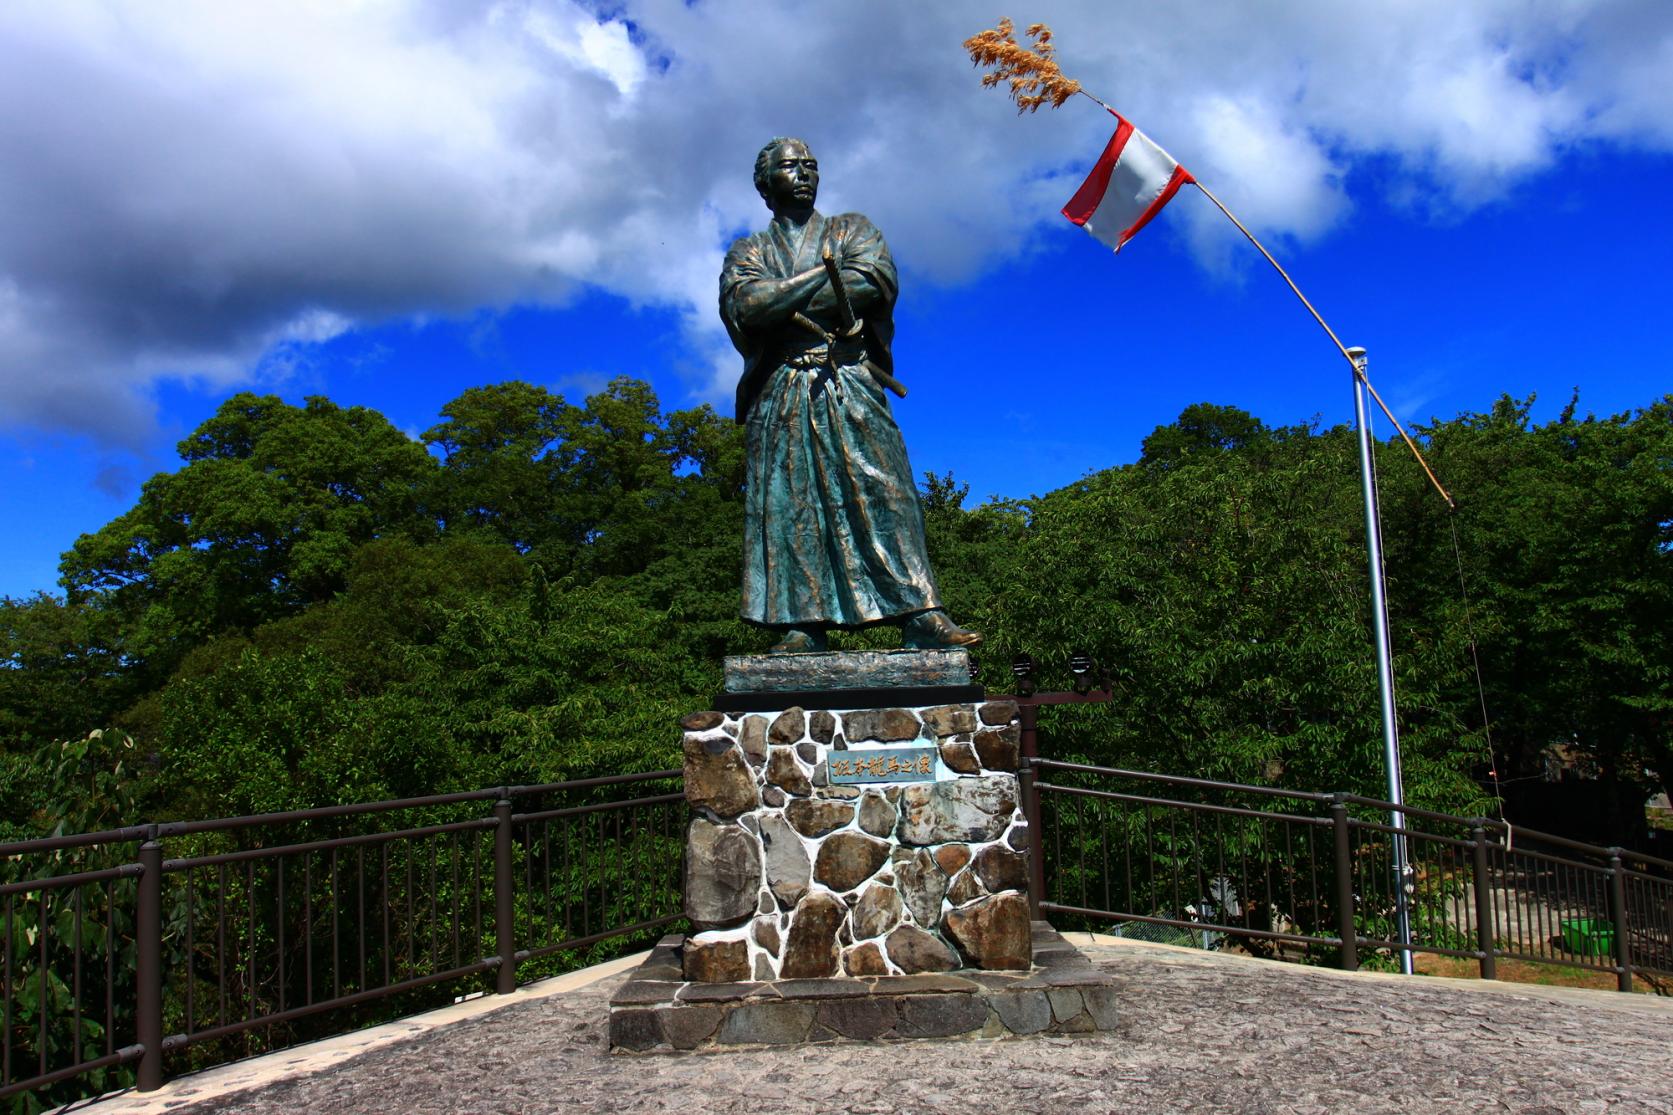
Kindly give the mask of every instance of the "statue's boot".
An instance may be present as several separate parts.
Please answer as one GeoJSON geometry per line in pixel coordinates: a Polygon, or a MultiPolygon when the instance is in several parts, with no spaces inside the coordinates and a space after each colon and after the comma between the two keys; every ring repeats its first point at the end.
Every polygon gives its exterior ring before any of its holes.
{"type": "Polygon", "coordinates": [[[962,647],[973,648],[981,645],[983,637],[979,632],[965,629],[956,624],[943,609],[933,609],[913,615],[903,626],[903,646],[912,649],[942,649],[962,647]]]}
{"type": "Polygon", "coordinates": [[[775,654],[804,653],[823,652],[827,650],[826,632],[820,628],[790,628],[785,631],[783,638],[769,649],[768,653],[775,654]]]}

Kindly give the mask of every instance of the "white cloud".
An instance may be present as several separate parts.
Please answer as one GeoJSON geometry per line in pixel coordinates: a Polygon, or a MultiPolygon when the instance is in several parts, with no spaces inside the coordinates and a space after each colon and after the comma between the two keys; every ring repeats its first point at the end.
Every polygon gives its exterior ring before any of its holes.
{"type": "MultiPolygon", "coordinates": [[[[1083,103],[1019,120],[999,94],[981,91],[958,42],[993,19],[986,7],[859,0],[832,5],[625,0],[600,14],[575,0],[267,0],[61,0],[0,5],[0,425],[88,431],[114,443],[140,440],[153,422],[151,386],[164,376],[196,378],[219,388],[279,374],[311,344],[374,321],[477,313],[521,301],[561,305],[584,284],[681,310],[712,380],[692,388],[719,398],[736,370],[714,318],[715,276],[725,239],[766,216],[748,180],[749,160],[768,135],[802,133],[822,157],[826,209],[865,208],[921,280],[957,284],[1020,254],[1069,193],[1108,132],[1108,119],[1083,103]]],[[[1027,15],[1054,24],[1065,69],[1132,116],[1262,234],[1303,239],[1325,235],[1353,212],[1343,176],[1368,155],[1393,172],[1374,186],[1431,214],[1464,213],[1589,142],[1673,148],[1673,6],[1662,0],[1319,0],[1236,5],[1210,0],[1111,9],[1106,0],[1039,0],[1027,15]]],[[[1190,243],[1211,259],[1224,229],[1191,217],[1190,243]]]]}

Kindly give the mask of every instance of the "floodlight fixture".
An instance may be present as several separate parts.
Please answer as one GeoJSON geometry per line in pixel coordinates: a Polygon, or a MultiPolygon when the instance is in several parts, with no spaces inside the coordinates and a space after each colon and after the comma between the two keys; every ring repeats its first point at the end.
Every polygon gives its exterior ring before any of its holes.
{"type": "Polygon", "coordinates": [[[1011,669],[1017,683],[1016,688],[1019,696],[1030,696],[1035,692],[1036,686],[1033,676],[1035,669],[1035,663],[1031,656],[1025,653],[1016,656],[1012,661],[1011,669]]]}
{"type": "Polygon", "coordinates": [[[1092,689],[1093,675],[1097,664],[1093,657],[1083,650],[1074,652],[1070,659],[1070,668],[1073,675],[1073,688],[1076,693],[1084,695],[1092,689]]]}

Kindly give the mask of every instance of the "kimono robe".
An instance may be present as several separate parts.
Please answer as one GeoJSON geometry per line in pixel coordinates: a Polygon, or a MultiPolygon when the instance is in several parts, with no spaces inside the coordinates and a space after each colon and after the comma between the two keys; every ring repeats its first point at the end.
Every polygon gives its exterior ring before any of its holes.
{"type": "Polygon", "coordinates": [[[942,606],[926,553],[922,509],[904,444],[883,389],[862,361],[891,371],[892,309],[898,288],[895,268],[879,231],[863,216],[851,213],[829,218],[814,213],[802,228],[778,216],[765,231],[737,240],[726,255],[720,282],[720,313],[745,365],[737,396],[737,420],[746,426],[747,472],[742,617],[758,624],[783,627],[857,626],[942,606]],[[792,320],[798,309],[826,331],[841,329],[836,309],[809,309],[810,294],[767,299],[752,284],[818,268],[826,246],[838,256],[855,314],[866,322],[858,343],[837,345],[832,359],[818,335],[792,320]]]}

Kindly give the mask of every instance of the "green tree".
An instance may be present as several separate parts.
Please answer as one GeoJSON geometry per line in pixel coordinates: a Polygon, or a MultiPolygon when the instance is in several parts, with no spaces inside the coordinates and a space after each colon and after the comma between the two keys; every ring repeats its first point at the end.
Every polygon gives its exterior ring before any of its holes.
{"type": "Polygon", "coordinates": [[[62,582],[74,602],[98,593],[102,606],[121,614],[126,661],[157,682],[189,648],[222,631],[249,629],[326,600],[342,588],[352,552],[362,543],[394,533],[422,539],[435,531],[418,500],[437,463],[380,415],[363,407],[341,408],[322,398],[311,398],[299,409],[274,398],[240,393],[178,446],[186,466],[172,474],[158,474],[144,485],[137,505],[100,530],[79,539],[61,562],[62,582]]]}

